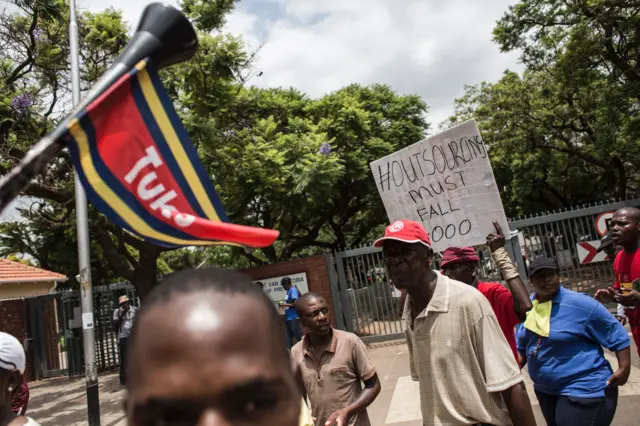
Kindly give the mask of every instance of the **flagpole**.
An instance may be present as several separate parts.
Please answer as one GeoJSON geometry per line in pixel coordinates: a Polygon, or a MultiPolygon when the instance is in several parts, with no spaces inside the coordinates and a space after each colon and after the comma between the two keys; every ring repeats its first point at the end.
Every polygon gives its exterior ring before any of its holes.
{"type": "MultiPolygon", "coordinates": [[[[81,293],[81,304],[83,331],[83,339],[88,419],[89,426],[100,426],[100,414],[98,380],[95,359],[95,336],[93,312],[93,301],[90,264],[90,251],[87,206],[87,197],[76,172],[75,177],[75,196],[79,270],[79,277],[81,293]]],[[[70,0],[70,14],[69,33],[71,64],[72,96],[74,107],[80,103],[80,81],[78,31],[75,0],[70,0]]]]}

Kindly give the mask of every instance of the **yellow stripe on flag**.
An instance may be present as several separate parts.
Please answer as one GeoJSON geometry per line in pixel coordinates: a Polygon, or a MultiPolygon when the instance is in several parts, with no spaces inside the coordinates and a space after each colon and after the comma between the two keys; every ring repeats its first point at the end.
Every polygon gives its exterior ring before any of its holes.
{"type": "Polygon", "coordinates": [[[191,188],[202,209],[209,219],[215,221],[221,221],[211,201],[191,163],[173,127],[157,94],[150,77],[145,67],[147,63],[144,61],[135,66],[139,71],[137,74],[141,89],[154,118],[158,124],[163,135],[179,166],[191,188]]]}

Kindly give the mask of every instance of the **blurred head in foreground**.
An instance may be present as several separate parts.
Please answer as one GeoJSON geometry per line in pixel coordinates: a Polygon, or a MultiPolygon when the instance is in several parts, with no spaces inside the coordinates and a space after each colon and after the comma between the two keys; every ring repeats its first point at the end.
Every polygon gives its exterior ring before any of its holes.
{"type": "Polygon", "coordinates": [[[4,332],[0,332],[0,425],[10,424],[15,415],[12,411],[12,399],[14,394],[18,389],[22,381],[22,375],[25,369],[25,355],[23,347],[19,341],[13,336],[4,332]]]}
{"type": "Polygon", "coordinates": [[[184,270],[165,278],[148,296],[139,312],[132,336],[128,372],[127,418],[129,426],[174,425],[270,425],[297,426],[300,410],[300,395],[293,375],[280,321],[272,303],[262,290],[243,275],[233,271],[215,269],[184,270]]]}

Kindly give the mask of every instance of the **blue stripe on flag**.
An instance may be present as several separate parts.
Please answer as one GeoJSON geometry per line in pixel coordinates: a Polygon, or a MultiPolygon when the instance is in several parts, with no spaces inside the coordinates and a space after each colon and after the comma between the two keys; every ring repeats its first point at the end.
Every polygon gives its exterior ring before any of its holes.
{"type": "Polygon", "coordinates": [[[184,126],[173,107],[173,103],[166,92],[154,67],[150,66],[146,68],[155,90],[173,127],[177,134],[184,149],[192,164],[195,171],[199,178],[221,221],[226,222],[230,222],[227,216],[218,194],[213,185],[205,169],[202,165],[195,148],[191,142],[184,126]]]}

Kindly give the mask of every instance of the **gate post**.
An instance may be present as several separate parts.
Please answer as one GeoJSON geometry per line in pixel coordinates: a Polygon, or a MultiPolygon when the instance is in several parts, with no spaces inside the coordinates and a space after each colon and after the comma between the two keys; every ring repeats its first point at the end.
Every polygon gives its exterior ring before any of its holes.
{"type": "Polygon", "coordinates": [[[334,258],[337,271],[338,271],[338,292],[342,307],[342,313],[345,324],[345,330],[354,333],[352,312],[351,311],[351,305],[347,291],[348,289],[348,285],[344,267],[344,252],[340,252],[335,254],[334,258]]]}
{"type": "Polygon", "coordinates": [[[518,236],[518,232],[519,231],[515,230],[511,232],[511,238],[509,238],[505,247],[509,255],[516,266],[521,277],[523,281],[528,284],[528,278],[526,268],[519,241],[518,236]]]}
{"type": "Polygon", "coordinates": [[[344,311],[338,283],[335,257],[331,254],[326,254],[325,256],[330,286],[333,302],[333,308],[335,316],[337,328],[341,330],[347,330],[345,318],[343,313],[344,311]]]}

